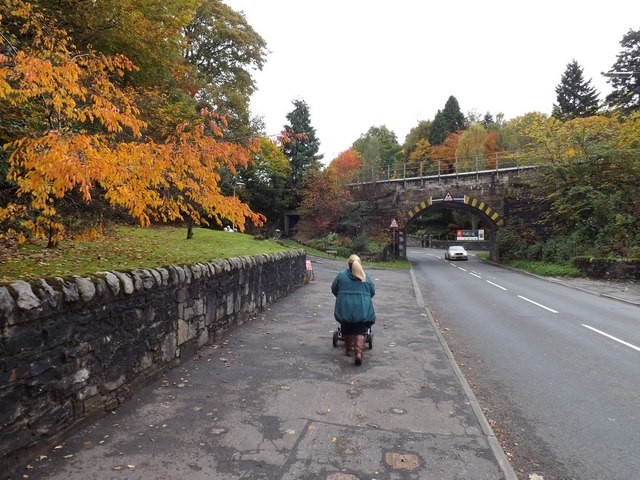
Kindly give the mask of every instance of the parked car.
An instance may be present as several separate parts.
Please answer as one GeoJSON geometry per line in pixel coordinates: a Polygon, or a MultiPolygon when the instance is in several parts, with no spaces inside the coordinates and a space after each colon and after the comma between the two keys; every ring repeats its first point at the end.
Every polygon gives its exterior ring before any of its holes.
{"type": "Polygon", "coordinates": [[[468,256],[467,252],[463,246],[449,246],[445,253],[445,259],[450,260],[468,260],[468,256]]]}

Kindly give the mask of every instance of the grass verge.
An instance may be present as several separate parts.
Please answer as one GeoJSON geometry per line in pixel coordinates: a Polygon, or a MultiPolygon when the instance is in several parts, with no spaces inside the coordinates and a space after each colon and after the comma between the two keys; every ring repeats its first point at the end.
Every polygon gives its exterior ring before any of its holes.
{"type": "Polygon", "coordinates": [[[172,265],[189,264],[211,261],[215,259],[255,255],[290,250],[291,248],[271,240],[256,240],[250,235],[196,228],[192,239],[186,240],[186,228],[169,227],[143,228],[118,226],[110,230],[104,237],[94,240],[69,240],[62,242],[56,249],[47,249],[43,245],[31,244],[20,247],[16,254],[0,258],[0,282],[5,283],[13,281],[56,276],[67,277],[74,275],[90,275],[100,271],[123,271],[172,265]]]}
{"type": "MultiPolygon", "coordinates": [[[[290,239],[287,239],[282,242],[289,247],[303,249],[310,255],[337,260],[343,260],[346,264],[347,258],[332,255],[322,251],[314,249],[290,239]]],[[[363,266],[375,267],[377,268],[400,269],[410,270],[412,265],[406,260],[392,260],[394,261],[380,262],[363,261],[363,266]]]]}
{"type": "MultiPolygon", "coordinates": [[[[562,265],[549,263],[540,261],[520,260],[514,260],[503,263],[506,265],[540,276],[559,277],[582,277],[585,275],[580,270],[571,265],[566,264],[562,265]]],[[[490,256],[489,252],[480,252],[476,253],[477,257],[485,260],[489,260],[490,256]]]]}
{"type": "Polygon", "coordinates": [[[539,276],[562,277],[583,277],[584,275],[580,270],[570,265],[561,265],[548,263],[540,261],[514,260],[507,263],[509,266],[529,272],[539,276]]]}

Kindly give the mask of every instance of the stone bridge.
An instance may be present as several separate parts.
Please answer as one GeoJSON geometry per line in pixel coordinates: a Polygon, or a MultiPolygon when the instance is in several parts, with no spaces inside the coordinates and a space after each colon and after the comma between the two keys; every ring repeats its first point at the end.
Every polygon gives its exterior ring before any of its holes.
{"type": "Polygon", "coordinates": [[[414,221],[425,213],[442,209],[457,209],[465,211],[477,217],[489,232],[490,257],[496,261],[499,255],[496,235],[499,228],[518,217],[531,206],[528,194],[535,167],[515,167],[505,169],[386,180],[382,181],[353,184],[350,188],[354,199],[366,202],[363,223],[369,232],[381,229],[390,229],[391,221],[395,219],[398,225],[397,234],[393,234],[396,254],[402,258],[406,258],[407,233],[411,232],[414,221]]]}

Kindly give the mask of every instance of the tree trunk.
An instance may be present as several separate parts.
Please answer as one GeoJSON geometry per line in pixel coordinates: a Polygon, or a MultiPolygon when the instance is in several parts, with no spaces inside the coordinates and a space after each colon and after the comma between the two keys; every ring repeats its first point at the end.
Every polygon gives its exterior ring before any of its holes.
{"type": "Polygon", "coordinates": [[[52,223],[50,223],[48,229],[48,238],[47,249],[51,249],[57,247],[58,243],[58,241],[53,239],[56,233],[56,229],[54,228],[52,223]]]}
{"type": "Polygon", "coordinates": [[[193,237],[193,229],[194,223],[192,219],[189,219],[188,223],[187,221],[187,239],[192,239],[193,237]]]}

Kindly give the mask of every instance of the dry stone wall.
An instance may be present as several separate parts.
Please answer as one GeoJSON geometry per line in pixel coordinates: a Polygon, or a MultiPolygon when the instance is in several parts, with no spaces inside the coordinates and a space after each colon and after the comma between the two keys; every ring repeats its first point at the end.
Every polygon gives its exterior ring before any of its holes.
{"type": "Polygon", "coordinates": [[[164,371],[189,358],[201,347],[218,339],[231,329],[251,318],[267,305],[295,290],[304,283],[306,270],[305,253],[298,251],[222,260],[188,266],[176,266],[128,272],[104,272],[89,278],[82,277],[45,279],[30,282],[18,281],[0,287],[0,477],[76,430],[114,409],[136,391],[159,378],[164,371]]]}

